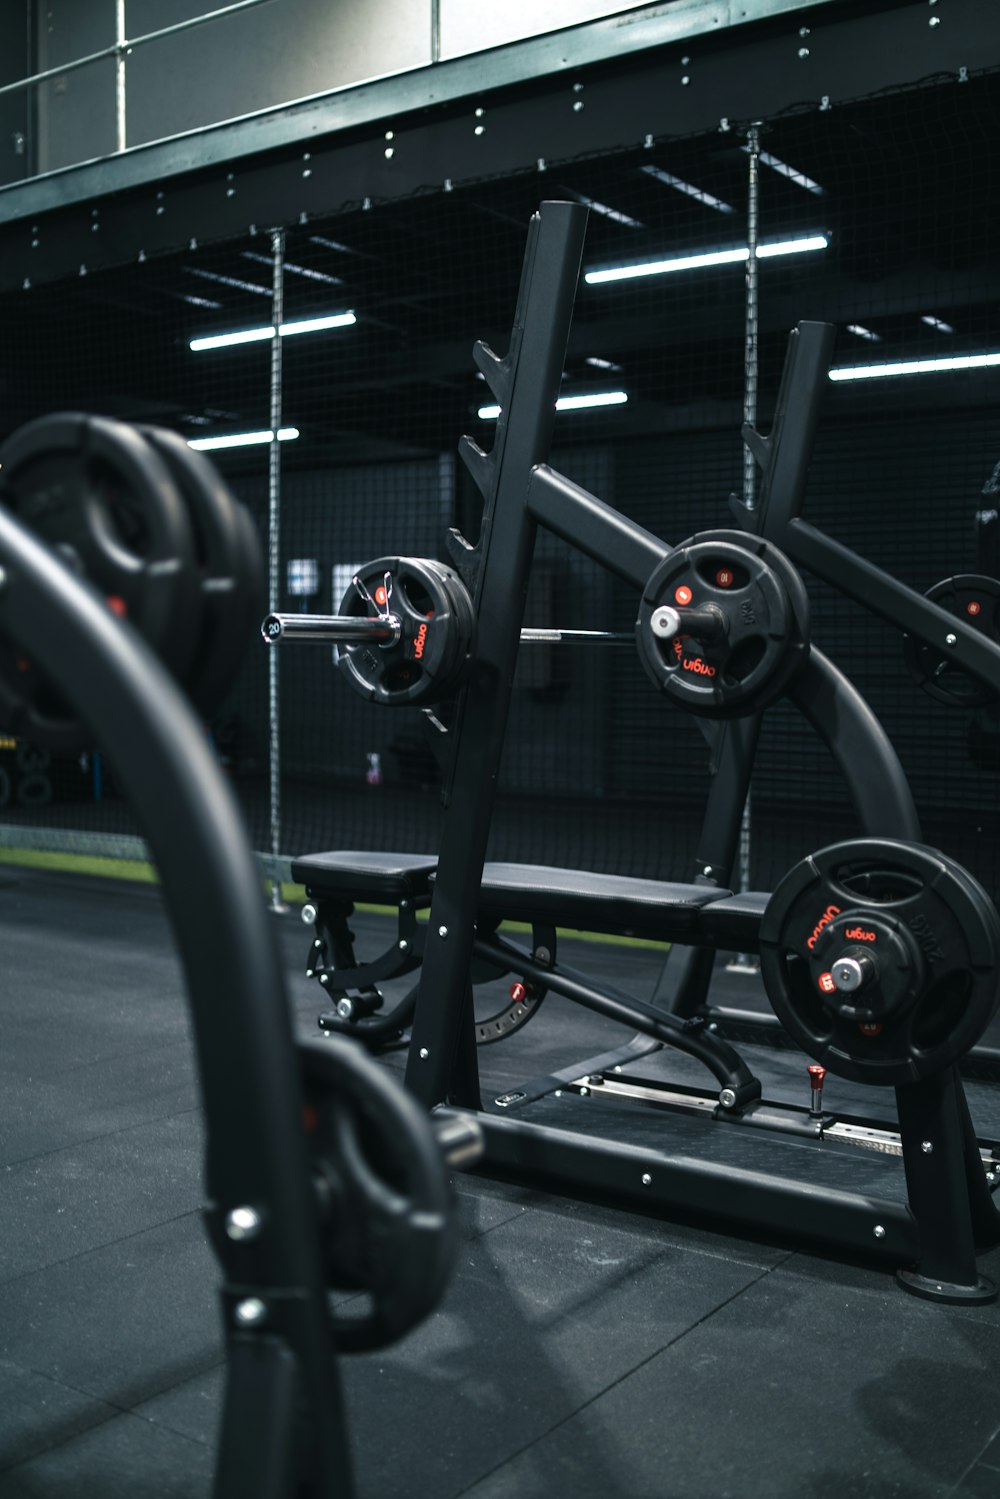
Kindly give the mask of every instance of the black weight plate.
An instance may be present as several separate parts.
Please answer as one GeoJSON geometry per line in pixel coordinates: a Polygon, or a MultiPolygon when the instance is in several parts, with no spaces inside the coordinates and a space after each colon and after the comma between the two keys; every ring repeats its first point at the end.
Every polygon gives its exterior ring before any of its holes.
{"type": "MultiPolygon", "coordinates": [[[[988,895],[967,871],[937,850],[890,840],[862,839],[825,848],[793,868],[771,896],[761,927],[761,967],[767,993],[779,1018],[802,1048],[833,1071],[857,1081],[883,1085],[905,1084],[935,1073],[967,1053],[996,1013],[1000,990],[1000,918],[988,895]],[[879,981],[843,1004],[830,979],[837,958],[848,950],[843,943],[867,929],[877,973],[888,931],[894,923],[912,954],[908,993],[896,992],[883,1017],[859,1023],[855,1004],[879,1005],[879,981]]],[[[858,955],[864,946],[855,942],[849,952],[858,955]]]]}
{"type": "Polygon", "coordinates": [[[387,706],[415,707],[434,703],[456,691],[466,678],[473,660],[476,621],[472,602],[457,572],[433,559],[393,557],[377,559],[359,570],[358,576],[375,602],[373,608],[353,586],[342,601],[340,614],[371,617],[382,608],[401,621],[401,638],[394,643],[339,646],[339,666],[352,688],[364,697],[387,706]],[[386,576],[390,579],[388,596],[383,582],[386,576]]]}
{"type": "MultiPolygon", "coordinates": [[[[107,599],[111,607],[139,630],[173,673],[181,678],[191,665],[198,638],[200,602],[192,530],[182,496],[166,465],[134,428],[110,419],[71,413],[42,418],[16,431],[0,449],[0,490],[5,504],[107,599]]],[[[0,651],[0,713],[17,734],[50,748],[68,752],[85,747],[89,737],[59,695],[54,692],[25,657],[6,648],[0,651]]]]}
{"type": "Polygon", "coordinates": [[[247,537],[239,516],[241,509],[215,465],[202,453],[191,448],[179,433],[146,425],[139,430],[169,468],[185,500],[194,535],[201,599],[200,629],[194,659],[182,685],[200,711],[210,716],[229,690],[253,635],[248,627],[251,609],[256,619],[260,598],[253,590],[255,574],[247,552],[247,537]]]}
{"type": "Polygon", "coordinates": [[[305,1100],[305,1123],[313,1167],[328,1205],[324,1254],[330,1288],[359,1289],[370,1293],[371,1306],[358,1317],[330,1309],[337,1349],[350,1352],[378,1348],[399,1338],[432,1310],[444,1289],[457,1247],[448,1171],[427,1114],[388,1072],[352,1042],[332,1037],[319,1041],[299,1041],[305,1100]]]}
{"type": "Polygon", "coordinates": [[[655,685],[677,704],[703,717],[725,718],[756,713],[778,699],[808,659],[809,604],[805,587],[796,569],[770,542],[741,533],[722,530],[699,533],[678,547],[653,571],[644,591],[636,624],[637,645],[645,669],[655,685]],[[661,604],[682,609],[709,605],[726,620],[725,640],[703,644],[681,633],[670,641],[656,638],[651,619],[661,604]]]}
{"type": "MultiPolygon", "coordinates": [[[[913,680],[933,697],[949,706],[967,708],[984,707],[998,700],[996,693],[976,677],[959,667],[939,648],[926,645],[909,636],[903,636],[905,661],[913,680]]],[[[980,575],[957,575],[941,581],[927,590],[925,597],[973,627],[995,643],[1000,643],[1000,580],[980,575]]]]}

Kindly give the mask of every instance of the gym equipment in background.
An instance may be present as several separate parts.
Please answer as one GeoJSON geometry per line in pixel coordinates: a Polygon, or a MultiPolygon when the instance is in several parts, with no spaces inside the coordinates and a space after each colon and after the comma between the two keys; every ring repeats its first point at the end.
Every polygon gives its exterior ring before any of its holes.
{"type": "MultiPolygon", "coordinates": [[[[946,636],[943,646],[933,647],[904,636],[904,651],[907,666],[915,682],[937,700],[959,708],[984,707],[998,700],[998,693],[987,684],[956,665],[946,636]]],[[[1000,643],[1000,582],[991,577],[963,574],[942,580],[927,590],[925,597],[957,617],[971,624],[994,643],[1000,643]]]]}
{"type": "MultiPolygon", "coordinates": [[[[206,1222],[222,1272],[221,1302],[227,1349],[227,1376],[214,1492],[218,1499],[352,1495],[353,1483],[336,1356],[338,1349],[378,1347],[402,1334],[432,1308],[443,1288],[456,1243],[446,1168],[475,1158],[479,1133],[457,1121],[432,1119],[360,1049],[340,1040],[293,1041],[283,971],[257,868],[234,800],[199,723],[147,642],[75,573],[74,558],[41,542],[10,509],[0,505],[0,635],[13,656],[29,651],[38,681],[111,753],[156,861],[185,969],[206,1124],[206,1222]],[[330,1289],[364,1292],[370,1299],[359,1317],[354,1304],[331,1310],[330,1289]]],[[[88,515],[99,508],[82,477],[73,475],[71,506],[91,540],[88,515]]],[[[129,596],[129,611],[145,619],[141,584],[129,596]]],[[[7,701],[1,718],[20,720],[24,704],[7,701]]],[[[126,440],[118,431],[113,452],[124,452],[126,440]]],[[[148,450],[139,449],[144,476],[148,450]]]]}
{"type": "MultiPolygon", "coordinates": [[[[482,533],[475,546],[452,534],[451,557],[474,593],[477,619],[476,660],[456,720],[442,841],[435,870],[406,1074],[409,1087],[428,1107],[448,1102],[455,1117],[476,1119],[484,1130],[487,1166],[587,1193],[596,1191],[667,1212],[692,1212],[882,1258],[899,1269],[908,1289],[945,1301],[991,1300],[997,1291],[979,1277],[975,1252],[1000,1240],[990,1189],[997,1182],[997,1147],[976,1140],[953,1055],[978,1035],[996,1007],[996,916],[986,895],[964,871],[948,867],[952,903],[980,924],[965,935],[985,965],[969,979],[976,995],[957,1028],[928,1048],[900,1018],[923,1012],[927,991],[948,974],[923,946],[906,997],[882,1023],[886,1040],[841,1026],[827,1054],[861,1070],[862,1085],[839,1083],[836,1115],[817,1102],[824,1064],[798,1065],[811,1090],[808,1109],[789,1096],[787,1065],[763,1101],[760,1080],[726,1037],[724,1020],[703,1014],[679,1015],[594,986],[562,965],[518,952],[495,932],[502,917],[613,932],[638,932],[700,948],[754,950],[769,897],[731,894],[718,879],[730,863],[753,758],[760,704],[771,701],[774,680],[826,743],[843,774],[864,836],[878,842],[876,861],[891,868],[895,849],[921,845],[919,821],[897,756],[867,704],[820,650],[805,647],[806,618],[790,564],[740,535],[691,544],[671,603],[648,584],[655,575],[670,588],[673,549],[546,465],[587,215],[578,205],[548,203],[532,223],[510,349],[503,361],[480,345],[475,357],[502,409],[490,455],[465,438],[461,450],[486,499],[482,533]],[[524,599],[536,526],[542,525],[646,594],[645,649],[649,657],[688,626],[702,663],[726,638],[727,573],[758,580],[750,612],[766,599],[766,622],[746,671],[733,673],[735,705],[749,716],[710,725],[717,773],[703,832],[723,854],[686,886],[530,866],[483,865],[520,635],[516,601],[524,599]],[[472,998],[472,960],[493,961],[636,1030],[623,1047],[511,1089],[482,1108],[472,998]],[[911,1067],[910,1080],[894,1082],[899,1123],[872,1108],[870,1087],[890,1040],[899,1043],[893,1063],[911,1067]],[[662,609],[676,612],[659,634],[653,622],[662,609]],[[705,1066],[716,1078],[715,1092],[703,1088],[705,1066]],[[754,680],[754,667],[769,658],[768,672],[754,680]],[[706,579],[696,568],[702,558],[714,568],[706,579]]],[[[860,930],[896,932],[898,895],[854,909],[860,930]]],[[[336,853],[295,861],[310,888],[323,890],[322,859],[336,864],[336,853]]],[[[986,646],[979,669],[1000,673],[1000,651],[986,646]]],[[[939,912],[925,901],[920,916],[934,928],[939,912]]]]}

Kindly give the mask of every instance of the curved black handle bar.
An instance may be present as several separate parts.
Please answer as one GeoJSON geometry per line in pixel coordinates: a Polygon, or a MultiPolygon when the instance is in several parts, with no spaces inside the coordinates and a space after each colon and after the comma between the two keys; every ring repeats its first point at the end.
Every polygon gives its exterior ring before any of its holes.
{"type": "MultiPolygon", "coordinates": [[[[225,1435],[239,1424],[233,1404],[262,1386],[278,1363],[269,1350],[285,1344],[284,1367],[295,1369],[296,1402],[311,1404],[317,1466],[339,1474],[339,1493],[351,1493],[320,1255],[320,1229],[301,1117],[301,1092],[285,987],[259,872],[245,835],[239,810],[193,713],[165,669],[135,630],[113,616],[99,596],[0,506],[0,631],[45,671],[108,752],[153,852],[184,966],[207,1126],[206,1176],[213,1240],[224,1269],[223,1301],[230,1344],[230,1381],[216,1494],[237,1494],[249,1466],[262,1460],[265,1437],[242,1431],[243,1457],[225,1435]],[[234,1241],[225,1234],[225,1216],[237,1207],[251,1207],[262,1220],[259,1234],[234,1241]],[[235,1307],[257,1297],[268,1311],[259,1328],[234,1329],[235,1307]]],[[[242,1494],[261,1493],[259,1473],[242,1494]]]]}

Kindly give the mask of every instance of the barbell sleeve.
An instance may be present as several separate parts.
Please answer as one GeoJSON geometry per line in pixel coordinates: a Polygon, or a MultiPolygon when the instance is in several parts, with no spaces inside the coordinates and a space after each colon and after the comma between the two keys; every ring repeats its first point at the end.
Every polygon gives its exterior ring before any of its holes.
{"type": "Polygon", "coordinates": [[[688,636],[708,646],[726,639],[728,632],[723,611],[713,604],[692,607],[662,605],[653,612],[650,622],[654,634],[660,639],[672,639],[679,635],[688,636]]]}
{"type": "MultiPolygon", "coordinates": [[[[311,642],[351,644],[368,642],[397,644],[401,631],[401,623],[396,616],[335,616],[273,613],[266,616],[261,626],[261,635],[268,644],[311,642]]],[[[548,628],[525,628],[520,633],[521,644],[599,643],[634,643],[634,633],[595,630],[548,628]]]]}
{"type": "Polygon", "coordinates": [[[322,642],[348,644],[375,643],[397,643],[401,636],[402,627],[400,619],[394,615],[372,616],[289,614],[272,613],[266,616],[261,626],[262,637],[269,645],[289,642],[322,642]]]}

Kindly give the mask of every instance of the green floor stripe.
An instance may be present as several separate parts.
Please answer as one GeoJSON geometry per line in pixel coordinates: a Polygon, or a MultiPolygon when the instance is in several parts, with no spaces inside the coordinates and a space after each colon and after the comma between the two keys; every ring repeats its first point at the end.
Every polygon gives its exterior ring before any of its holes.
{"type": "Polygon", "coordinates": [[[20,866],[146,883],[158,883],[158,876],[154,866],[149,862],[128,860],[110,857],[75,854],[67,852],[21,848],[0,848],[0,862],[20,866]]]}
{"type": "MultiPolygon", "coordinates": [[[[69,852],[11,848],[0,848],[0,862],[25,867],[153,884],[160,882],[154,865],[148,862],[75,854],[69,852]]],[[[665,952],[670,945],[648,939],[578,931],[574,929],[557,928],[557,937],[618,946],[665,952]]],[[[305,888],[298,884],[283,882],[280,886],[281,901],[291,905],[303,905],[306,900],[305,888]]],[[[394,907],[359,902],[355,908],[361,912],[392,917],[396,914],[394,907]]],[[[531,925],[521,922],[503,922],[499,930],[514,934],[531,934],[531,925]]],[[[418,913],[418,920],[426,921],[428,913],[418,913]]]]}

